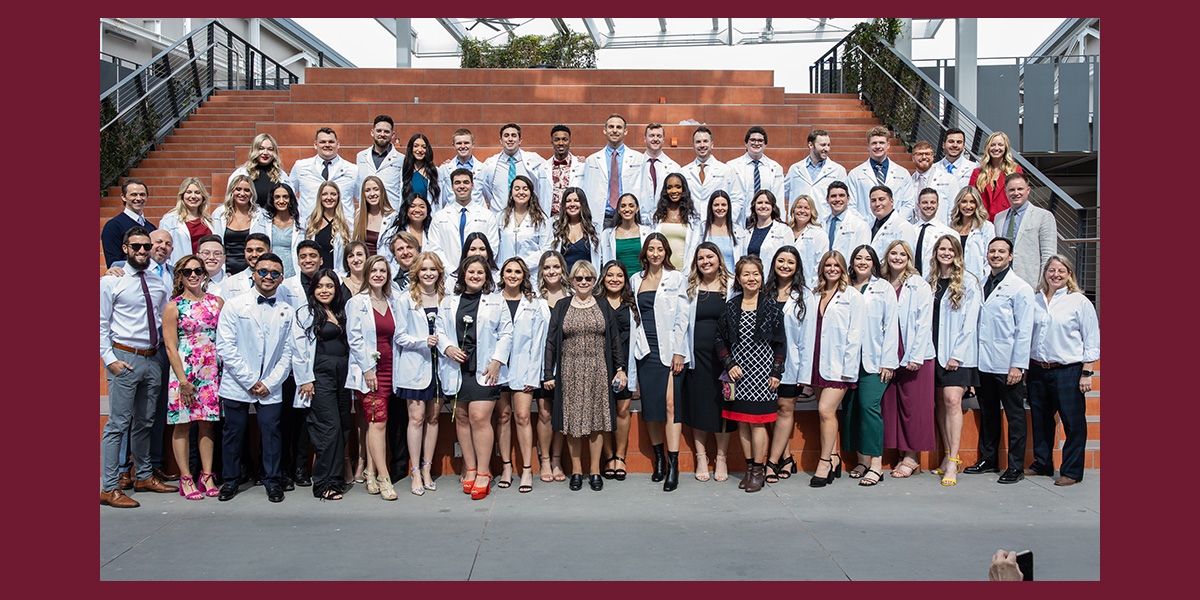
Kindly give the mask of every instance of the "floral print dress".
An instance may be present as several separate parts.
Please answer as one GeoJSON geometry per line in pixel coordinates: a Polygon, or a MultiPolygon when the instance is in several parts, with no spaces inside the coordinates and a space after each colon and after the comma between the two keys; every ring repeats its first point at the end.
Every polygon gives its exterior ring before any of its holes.
{"type": "Polygon", "coordinates": [[[182,360],[186,378],[198,389],[192,406],[185,406],[180,397],[180,383],[172,368],[169,378],[167,424],[187,423],[193,421],[218,421],[220,417],[220,403],[218,397],[218,389],[220,366],[215,346],[216,330],[220,308],[216,295],[206,294],[203,300],[191,301],[179,296],[173,299],[178,308],[178,350],[182,360]]]}

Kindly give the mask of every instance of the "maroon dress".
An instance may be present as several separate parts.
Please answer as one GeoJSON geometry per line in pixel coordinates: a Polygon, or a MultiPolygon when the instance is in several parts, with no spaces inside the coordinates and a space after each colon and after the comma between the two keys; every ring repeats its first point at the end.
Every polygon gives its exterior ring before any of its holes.
{"type": "Polygon", "coordinates": [[[392,390],[392,343],[395,327],[393,316],[389,305],[386,312],[382,315],[372,308],[376,335],[376,351],[380,354],[375,368],[377,383],[377,391],[372,394],[359,394],[365,418],[369,422],[386,422],[388,401],[392,390]]]}

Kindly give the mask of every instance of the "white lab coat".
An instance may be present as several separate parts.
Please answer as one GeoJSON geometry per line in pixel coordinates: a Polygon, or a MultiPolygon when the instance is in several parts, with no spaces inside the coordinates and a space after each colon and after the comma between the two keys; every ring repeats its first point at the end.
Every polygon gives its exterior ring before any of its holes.
{"type": "Polygon", "coordinates": [[[701,183],[699,177],[700,171],[698,159],[682,167],[682,173],[685,177],[692,200],[701,219],[706,218],[709,199],[715,190],[723,190],[730,196],[731,214],[734,223],[744,222],[749,200],[739,178],[729,166],[710,155],[705,168],[705,182],[701,183]]]}
{"type": "MultiPolygon", "coordinates": [[[[451,173],[459,168],[457,155],[448,162],[442,165],[438,169],[440,199],[429,200],[431,213],[434,214],[443,207],[451,206],[456,203],[451,180],[451,173]]],[[[472,171],[473,183],[471,202],[486,210],[488,208],[484,197],[482,181],[480,177],[484,163],[472,157],[469,167],[472,171]]]]}
{"type": "MultiPolygon", "coordinates": [[[[509,383],[509,362],[513,341],[513,324],[507,305],[499,293],[481,295],[475,322],[477,337],[475,355],[476,382],[482,386],[486,385],[486,369],[491,360],[497,360],[501,365],[496,386],[509,383]]],[[[450,295],[444,298],[439,307],[436,323],[439,355],[446,356],[446,348],[459,346],[456,318],[461,296],[450,295]]],[[[463,381],[459,363],[447,358],[438,362],[439,377],[446,395],[457,394],[463,381]]]]}
{"type": "MultiPolygon", "coordinates": [[[[822,321],[820,336],[820,356],[816,358],[821,378],[832,381],[857,382],[862,354],[862,340],[866,316],[866,304],[861,294],[855,288],[849,287],[844,290],[835,293],[827,305],[822,321]]],[[[819,295],[813,308],[814,312],[820,309],[819,295]]]]}
{"type": "MultiPolygon", "coordinates": [[[[287,177],[287,181],[294,191],[297,199],[297,205],[301,221],[306,223],[313,210],[319,206],[318,189],[323,182],[322,173],[325,164],[316,156],[297,160],[287,177]]],[[[329,169],[329,179],[339,187],[343,215],[349,216],[354,214],[358,192],[355,186],[358,181],[357,166],[337,156],[331,163],[329,169]]]]}
{"type": "MultiPolygon", "coordinates": [[[[476,180],[490,206],[491,212],[497,213],[503,210],[507,203],[509,193],[508,184],[508,156],[503,151],[486,159],[476,180]]],[[[551,215],[552,191],[552,177],[550,163],[535,153],[525,150],[518,150],[516,156],[517,162],[515,170],[517,175],[526,175],[534,184],[534,190],[545,215],[551,215]]],[[[445,205],[449,208],[454,208],[449,204],[445,205]]]]}
{"type": "MultiPolygon", "coordinates": [[[[211,215],[212,221],[211,229],[213,234],[217,235],[223,238],[227,224],[227,219],[225,213],[225,206],[222,204],[215,207],[211,215]]],[[[254,221],[263,210],[256,205],[252,203],[250,207],[250,218],[252,226],[254,221]]],[[[174,235],[173,237],[173,245],[174,243],[174,235]]]]}
{"type": "MultiPolygon", "coordinates": [[[[688,230],[684,267],[690,273],[696,253],[700,244],[709,239],[704,230],[705,225],[701,222],[694,231],[688,230]]],[[[743,256],[744,252],[741,242],[746,235],[744,230],[731,231],[735,236],[733,246],[733,263],[725,265],[732,275],[734,267],[739,259],[743,256]]],[[[724,261],[724,254],[720,256],[724,261]]]]}
{"type": "MultiPolygon", "coordinates": [[[[394,389],[422,390],[429,386],[432,378],[432,351],[428,344],[429,326],[424,307],[417,305],[412,299],[411,294],[406,291],[401,294],[396,304],[398,326],[392,342],[400,352],[396,370],[397,377],[393,382],[394,389]]],[[[439,355],[439,361],[452,361],[448,358],[439,355]]]]}
{"type": "Polygon", "coordinates": [[[1034,320],[1034,293],[1030,285],[1022,280],[1010,269],[991,294],[982,301],[979,316],[978,334],[979,350],[978,367],[981,372],[996,374],[1007,374],[1009,369],[1014,367],[1024,370],[1028,368],[1034,320]]]}
{"type": "Polygon", "coordinates": [[[831,212],[826,203],[828,185],[834,181],[847,182],[847,172],[845,168],[831,159],[826,159],[820,170],[814,179],[810,174],[806,164],[809,157],[791,165],[785,177],[785,192],[788,208],[799,195],[807,195],[820,205],[818,222],[823,223],[831,212]]]}
{"type": "MultiPolygon", "coordinates": [[[[688,305],[686,276],[680,271],[664,270],[654,298],[654,313],[660,360],[664,366],[670,367],[674,354],[680,354],[685,361],[689,361],[691,356],[688,346],[690,336],[690,321],[684,318],[688,305]]],[[[630,352],[636,358],[644,357],[649,352],[649,345],[643,326],[635,321],[631,324],[630,345],[636,348],[630,352]]],[[[644,277],[644,271],[633,274],[630,283],[636,298],[640,285],[644,277]]]]}
{"type": "Polygon", "coordinates": [[[791,295],[782,307],[787,342],[786,362],[781,380],[781,384],[811,384],[813,367],[816,327],[816,314],[819,304],[819,297],[807,288],[796,289],[794,286],[791,295]],[[797,320],[797,299],[803,294],[805,305],[804,321],[797,320]]]}
{"type": "MultiPolygon", "coordinates": [[[[963,246],[965,268],[974,275],[980,282],[985,281],[990,271],[990,267],[987,262],[987,247],[991,240],[996,237],[995,228],[992,222],[986,220],[981,227],[973,230],[969,233],[966,242],[963,246]]],[[[956,231],[955,235],[961,240],[961,236],[956,231]]]]}
{"type": "MultiPolygon", "coordinates": [[[[616,227],[603,230],[600,234],[600,250],[599,255],[601,263],[595,266],[599,269],[605,263],[616,258],[616,227]]],[[[650,227],[646,225],[639,225],[639,249],[644,243],[645,239],[652,231],[650,227]]],[[[627,265],[631,270],[636,269],[640,269],[640,265],[627,265]]]]}
{"type": "MultiPolygon", "coordinates": [[[[857,213],[847,208],[840,217],[831,249],[840,252],[847,263],[848,268],[851,261],[851,252],[860,245],[871,243],[871,226],[857,213]]],[[[828,241],[828,231],[825,234],[828,241]]],[[[832,220],[832,215],[827,218],[832,220]]]]}
{"type": "Polygon", "coordinates": [[[893,210],[891,217],[886,222],[875,234],[870,244],[875,251],[881,264],[886,262],[886,252],[889,245],[897,239],[907,242],[910,248],[915,248],[917,233],[913,226],[905,220],[899,210],[893,210]]]}
{"type": "MultiPolygon", "coordinates": [[[[595,231],[601,231],[608,201],[610,162],[606,160],[606,147],[588,156],[584,163],[581,186],[587,198],[595,231]]],[[[631,193],[638,199],[639,207],[644,209],[646,202],[642,176],[643,154],[624,145],[621,160],[619,194],[631,193]]]]}
{"type": "Polygon", "coordinates": [[[426,235],[426,239],[434,247],[440,249],[441,255],[447,273],[454,271],[457,267],[462,253],[462,241],[473,232],[483,232],[491,244],[495,253],[500,237],[499,229],[494,213],[473,204],[468,204],[466,226],[460,237],[459,225],[461,218],[461,208],[456,204],[442,210],[435,214],[426,235]]]}
{"type": "MultiPolygon", "coordinates": [[[[727,162],[727,166],[739,180],[739,187],[745,192],[742,214],[733,214],[734,222],[744,222],[753,209],[751,203],[754,193],[754,166],[750,155],[746,153],[727,162]]],[[[769,190],[774,194],[781,214],[786,214],[785,171],[781,165],[764,154],[760,160],[759,172],[760,176],[760,190],[769,190]]]]}
{"type": "MultiPolygon", "coordinates": [[[[382,180],[390,204],[394,207],[399,207],[403,199],[402,193],[403,185],[402,174],[405,155],[393,145],[389,145],[389,150],[377,170],[372,155],[373,146],[362,150],[357,154],[355,165],[356,169],[355,194],[361,193],[363,183],[367,176],[375,175],[382,180]]],[[[317,162],[319,166],[323,167],[323,163],[317,162]]],[[[430,204],[435,204],[431,199],[430,204]]]]}
{"type": "Polygon", "coordinates": [[[800,236],[795,238],[792,244],[801,255],[801,273],[808,288],[812,289],[818,282],[818,264],[821,258],[829,249],[829,240],[826,231],[821,227],[810,224],[801,232],[800,236]]]}
{"type": "MultiPolygon", "coordinates": [[[[794,240],[791,229],[784,223],[777,221],[772,221],[757,255],[763,262],[765,271],[764,278],[771,268],[771,262],[779,248],[792,244],[794,240]]],[[[737,254],[743,256],[749,253],[749,245],[753,232],[753,228],[748,228],[738,232],[738,247],[737,254]]]]}
{"type": "MultiPolygon", "coordinates": [[[[311,324],[313,319],[312,314],[307,305],[299,307],[295,312],[291,327],[292,361],[292,371],[297,387],[315,381],[314,367],[316,348],[316,336],[309,336],[306,331],[311,324]]],[[[297,392],[293,401],[293,406],[297,408],[308,408],[311,404],[311,399],[304,399],[297,392]]],[[[341,383],[346,386],[347,381],[341,383]]]]}
{"type": "MultiPolygon", "coordinates": [[[[964,187],[969,185],[972,172],[979,167],[979,163],[971,160],[965,152],[960,155],[958,160],[952,170],[950,167],[951,163],[944,157],[935,164],[954,178],[955,182],[951,186],[954,190],[951,199],[964,187]]],[[[948,215],[945,220],[948,222],[948,215]]]]}
{"type": "Polygon", "coordinates": [[[883,368],[894,369],[899,366],[898,346],[899,332],[897,312],[898,304],[895,290],[887,280],[872,276],[863,295],[865,303],[865,317],[862,338],[862,366],[869,373],[877,374],[883,368]]]}
{"type": "MultiPolygon", "coordinates": [[[[958,191],[967,184],[965,180],[969,180],[969,172],[963,183],[959,185],[959,178],[949,174],[938,164],[934,164],[925,174],[926,179],[925,187],[933,188],[938,194],[938,208],[933,219],[945,224],[949,222],[950,208],[958,191]]],[[[901,213],[910,223],[917,224],[921,222],[920,212],[918,207],[920,190],[917,183],[917,174],[915,170],[910,176],[909,186],[912,191],[913,205],[907,210],[901,213]]],[[[897,204],[896,209],[900,208],[897,204]]]]}
{"type": "Polygon", "coordinates": [[[932,338],[933,293],[928,283],[919,275],[912,274],[902,283],[897,301],[897,313],[899,328],[899,338],[904,348],[904,356],[900,358],[899,366],[903,367],[910,363],[920,364],[936,356],[932,338]]]}
{"type": "Polygon", "coordinates": [[[222,363],[218,395],[224,399],[243,403],[278,404],[282,402],[282,384],[291,371],[291,327],[295,310],[285,299],[279,298],[274,306],[257,304],[259,293],[249,293],[226,299],[219,316],[216,335],[216,351],[222,363]],[[269,395],[264,398],[249,395],[249,389],[260,381],[269,389],[269,395]]]}
{"type": "MultiPolygon", "coordinates": [[[[499,212],[496,217],[496,225],[501,228],[498,240],[491,240],[493,244],[499,244],[495,250],[497,265],[503,265],[504,261],[515,256],[523,259],[528,269],[531,282],[536,282],[538,263],[542,254],[551,247],[553,235],[549,217],[538,226],[533,226],[531,214],[517,224],[515,214],[507,226],[503,226],[504,214],[499,212]]],[[[601,265],[596,265],[598,270],[601,265]]]]}
{"type": "MultiPolygon", "coordinates": [[[[347,335],[350,354],[346,388],[364,393],[370,392],[365,377],[366,372],[376,368],[377,362],[373,355],[377,350],[374,311],[369,293],[357,293],[348,300],[346,306],[347,335]]],[[[394,390],[401,374],[400,369],[401,348],[392,342],[392,370],[391,379],[394,390]]],[[[405,325],[399,318],[398,298],[392,297],[388,299],[395,329],[398,330],[405,325]]]]}
{"type": "MultiPolygon", "coordinates": [[[[873,224],[874,217],[870,210],[869,190],[879,184],[869,159],[861,164],[853,168],[847,175],[846,183],[849,189],[850,199],[849,205],[857,211],[869,224],[873,224]]],[[[895,208],[902,215],[907,214],[914,204],[909,172],[889,158],[885,183],[892,191],[895,208]]]]}
{"type": "Polygon", "coordinates": [[[947,225],[935,220],[929,224],[924,238],[921,242],[920,256],[915,256],[918,251],[915,240],[919,238],[923,222],[918,222],[914,227],[915,235],[913,244],[911,246],[916,261],[922,274],[928,274],[937,240],[946,234],[958,238],[958,234],[947,225]]]}
{"type": "Polygon", "coordinates": [[[682,172],[681,166],[666,154],[661,152],[653,164],[655,177],[651,176],[651,163],[648,157],[642,152],[640,167],[640,180],[644,197],[639,194],[638,199],[643,222],[648,223],[655,210],[664,185],[666,176],[672,173],[682,172]]]}
{"type": "MultiPolygon", "coordinates": [[[[520,391],[526,386],[541,388],[550,313],[550,309],[544,299],[536,298],[530,300],[522,296],[513,322],[512,347],[508,362],[508,387],[520,391]]],[[[510,314],[506,300],[504,310],[510,314]]]]}
{"type": "Polygon", "coordinates": [[[180,220],[176,212],[172,209],[163,215],[158,224],[158,229],[171,233],[173,248],[172,253],[168,260],[169,263],[176,264],[185,257],[193,253],[191,237],[186,223],[180,220]]]}
{"type": "Polygon", "coordinates": [[[977,279],[971,273],[964,273],[963,284],[963,295],[958,309],[954,309],[951,304],[949,290],[943,295],[939,312],[939,328],[937,344],[937,361],[944,369],[950,359],[958,359],[960,367],[976,367],[978,362],[978,326],[982,292],[977,279]]]}

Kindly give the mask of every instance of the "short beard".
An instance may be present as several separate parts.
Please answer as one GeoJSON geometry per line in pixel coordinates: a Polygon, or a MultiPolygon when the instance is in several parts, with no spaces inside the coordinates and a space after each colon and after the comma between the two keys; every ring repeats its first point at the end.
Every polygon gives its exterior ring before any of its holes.
{"type": "Polygon", "coordinates": [[[150,261],[148,255],[144,261],[139,264],[137,261],[136,255],[127,255],[127,264],[134,269],[139,271],[147,269],[150,261]]]}

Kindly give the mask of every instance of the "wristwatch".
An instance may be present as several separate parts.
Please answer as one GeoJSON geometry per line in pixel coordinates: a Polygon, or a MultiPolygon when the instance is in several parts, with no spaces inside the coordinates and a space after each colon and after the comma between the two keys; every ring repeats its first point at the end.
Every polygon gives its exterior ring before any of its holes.
{"type": "Polygon", "coordinates": [[[1081,372],[1081,376],[1085,377],[1089,377],[1093,376],[1093,371],[1087,370],[1082,370],[1081,372]]]}

